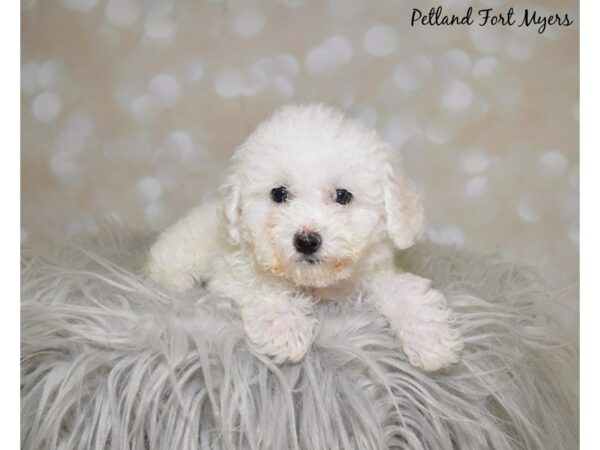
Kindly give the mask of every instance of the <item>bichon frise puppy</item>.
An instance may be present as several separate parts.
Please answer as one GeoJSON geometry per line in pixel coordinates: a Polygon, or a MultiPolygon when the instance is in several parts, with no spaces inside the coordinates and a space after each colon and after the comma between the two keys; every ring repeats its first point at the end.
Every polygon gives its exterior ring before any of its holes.
{"type": "Polygon", "coordinates": [[[408,273],[399,273],[394,266],[394,249],[411,247],[424,228],[423,204],[412,183],[401,169],[393,149],[378,136],[377,132],[325,105],[285,106],[259,126],[235,152],[230,172],[220,191],[220,201],[201,205],[163,233],[151,249],[147,267],[148,275],[157,282],[178,290],[187,290],[201,280],[211,292],[234,299],[238,305],[247,335],[260,351],[271,356],[277,364],[302,360],[311,343],[315,321],[310,312],[318,300],[366,299],[388,319],[411,363],[428,371],[434,371],[456,362],[462,346],[461,336],[449,323],[450,310],[443,294],[431,288],[431,281],[408,273]]]}

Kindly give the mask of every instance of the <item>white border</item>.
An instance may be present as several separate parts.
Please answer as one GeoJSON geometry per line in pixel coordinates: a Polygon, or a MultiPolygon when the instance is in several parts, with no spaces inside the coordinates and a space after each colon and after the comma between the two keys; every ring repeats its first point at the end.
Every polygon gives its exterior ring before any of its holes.
{"type": "Polygon", "coordinates": [[[19,53],[20,31],[20,2],[10,1],[3,4],[0,26],[0,42],[3,67],[0,73],[0,85],[2,137],[2,144],[0,150],[0,178],[2,185],[0,201],[2,206],[1,230],[0,234],[1,268],[3,289],[1,312],[1,350],[2,365],[0,387],[2,435],[2,448],[20,448],[20,370],[20,300],[20,274],[19,270],[20,234],[20,90],[20,57],[19,53]]]}
{"type": "Polygon", "coordinates": [[[600,311],[598,283],[599,279],[598,255],[600,251],[599,238],[600,222],[598,213],[600,208],[600,190],[597,171],[600,165],[598,132],[600,119],[598,109],[599,95],[598,82],[600,78],[598,24],[600,17],[600,6],[596,0],[581,0],[580,20],[581,65],[580,70],[580,104],[581,138],[580,142],[581,176],[581,291],[580,313],[581,323],[581,379],[580,390],[581,409],[581,449],[597,449],[600,442],[600,433],[597,422],[598,407],[600,400],[598,395],[600,383],[598,375],[600,371],[598,360],[600,353],[598,335],[600,311]]]}
{"type": "MultiPolygon", "coordinates": [[[[598,29],[600,25],[600,4],[595,0],[582,0],[580,13],[581,47],[581,93],[580,97],[581,137],[581,303],[581,449],[599,448],[600,438],[596,417],[600,403],[599,392],[599,371],[600,342],[598,334],[600,311],[600,294],[597,281],[600,277],[598,264],[600,219],[600,189],[597,172],[600,165],[600,144],[597,131],[600,127],[599,96],[598,82],[600,75],[598,29]]],[[[0,246],[2,250],[3,302],[1,351],[3,366],[1,371],[0,394],[2,401],[2,448],[20,448],[19,425],[19,367],[20,317],[19,313],[20,283],[19,267],[20,217],[20,69],[20,2],[8,1],[3,4],[0,45],[4,68],[0,71],[1,119],[3,140],[0,154],[3,186],[0,190],[3,216],[0,222],[2,228],[0,246]]]]}

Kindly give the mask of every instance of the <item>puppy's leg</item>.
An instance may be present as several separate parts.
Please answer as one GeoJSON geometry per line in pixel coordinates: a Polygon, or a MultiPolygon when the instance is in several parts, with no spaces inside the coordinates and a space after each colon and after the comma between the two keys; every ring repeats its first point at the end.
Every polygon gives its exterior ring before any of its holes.
{"type": "Polygon", "coordinates": [[[312,342],[314,326],[317,320],[310,316],[312,308],[312,301],[307,297],[276,292],[268,293],[262,292],[252,299],[247,297],[240,304],[241,314],[246,332],[250,340],[260,352],[269,355],[276,364],[288,363],[296,363],[303,358],[312,342]]]}
{"type": "Polygon", "coordinates": [[[372,282],[371,289],[371,303],[388,319],[393,330],[399,337],[410,363],[427,371],[434,371],[448,366],[459,361],[459,353],[463,346],[462,337],[458,331],[451,328],[449,320],[452,311],[447,305],[446,297],[440,292],[431,288],[431,281],[409,273],[388,273],[377,276],[372,282]]]}
{"type": "Polygon", "coordinates": [[[219,233],[217,207],[215,203],[208,203],[193,210],[185,217],[162,233],[150,250],[145,272],[150,279],[176,290],[183,291],[190,289],[194,284],[197,277],[210,275],[213,265],[213,260],[217,255],[219,249],[226,245],[219,233]]]}

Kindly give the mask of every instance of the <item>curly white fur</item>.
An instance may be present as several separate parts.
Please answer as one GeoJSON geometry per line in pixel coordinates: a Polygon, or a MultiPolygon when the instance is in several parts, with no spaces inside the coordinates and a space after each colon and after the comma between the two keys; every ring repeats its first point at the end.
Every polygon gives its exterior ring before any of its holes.
{"type": "Polygon", "coordinates": [[[392,148],[371,129],[325,105],[292,106],[282,108],[260,125],[236,151],[228,178],[220,190],[220,202],[201,205],[162,234],[150,252],[146,271],[153,280],[181,291],[187,290],[201,280],[211,292],[234,299],[240,309],[247,334],[254,344],[278,363],[299,362],[311,344],[315,322],[312,313],[314,301],[346,299],[350,296],[370,301],[389,321],[411,363],[428,371],[444,368],[457,361],[462,345],[461,335],[449,326],[451,312],[442,293],[431,288],[430,282],[410,273],[394,273],[393,248],[410,248],[422,232],[424,224],[423,205],[413,185],[402,171],[392,148]],[[294,247],[294,235],[308,231],[318,233],[322,240],[319,249],[308,257],[294,247]],[[271,198],[271,191],[282,186],[287,190],[288,200],[278,203],[271,198]],[[335,203],[338,188],[353,194],[349,204],[335,203]]]}

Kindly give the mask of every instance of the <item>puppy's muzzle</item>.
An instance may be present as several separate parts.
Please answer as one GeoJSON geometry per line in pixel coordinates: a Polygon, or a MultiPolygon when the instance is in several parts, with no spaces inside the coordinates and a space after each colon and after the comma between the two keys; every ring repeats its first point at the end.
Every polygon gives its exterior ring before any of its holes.
{"type": "Polygon", "coordinates": [[[299,252],[305,255],[311,255],[318,251],[321,246],[322,241],[321,237],[319,233],[313,232],[302,231],[295,234],[294,237],[294,248],[299,252]]]}

